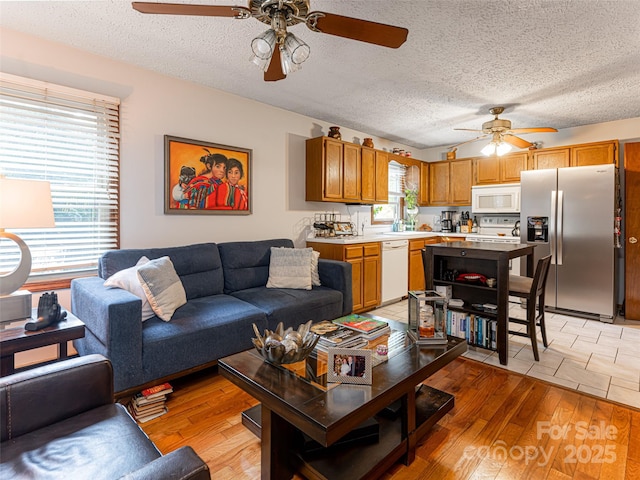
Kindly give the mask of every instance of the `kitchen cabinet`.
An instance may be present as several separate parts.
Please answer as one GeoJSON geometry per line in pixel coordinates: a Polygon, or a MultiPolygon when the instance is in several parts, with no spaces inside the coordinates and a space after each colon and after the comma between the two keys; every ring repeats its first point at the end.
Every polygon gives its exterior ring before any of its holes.
{"type": "Polygon", "coordinates": [[[581,166],[605,164],[613,164],[618,165],[617,157],[618,145],[618,141],[609,141],[571,146],[571,166],[581,166]]]}
{"type": "Polygon", "coordinates": [[[541,169],[571,167],[604,164],[618,164],[617,155],[619,145],[617,140],[571,145],[562,147],[538,150],[533,151],[530,160],[529,169],[541,169]]]}
{"type": "Polygon", "coordinates": [[[375,203],[388,203],[388,156],[387,152],[375,150],[375,203]]]}
{"type": "Polygon", "coordinates": [[[306,189],[305,200],[312,201],[350,203],[386,203],[388,199],[388,165],[387,152],[380,151],[355,144],[327,137],[318,137],[306,140],[306,189]]]}
{"type": "Polygon", "coordinates": [[[439,243],[441,240],[439,236],[433,236],[420,239],[413,239],[409,241],[409,279],[408,279],[410,291],[418,291],[425,290],[425,282],[424,267],[422,257],[422,249],[427,245],[439,243]]]}
{"type": "Polygon", "coordinates": [[[418,201],[420,206],[429,206],[429,162],[421,162],[420,167],[420,191],[418,197],[418,201]]]}
{"type": "Polygon", "coordinates": [[[357,313],[372,309],[379,305],[381,300],[381,243],[373,242],[343,245],[315,242],[307,242],[307,246],[312,248],[320,253],[321,258],[333,259],[349,262],[352,266],[353,312],[357,313]]]}
{"type": "Polygon", "coordinates": [[[473,181],[473,158],[447,161],[433,162],[429,164],[429,206],[466,206],[471,205],[471,188],[473,181]]]}
{"type": "Polygon", "coordinates": [[[373,148],[361,147],[361,200],[365,203],[374,203],[376,199],[375,193],[376,191],[376,152],[373,148]]]}
{"type": "Polygon", "coordinates": [[[510,183],[516,183],[520,182],[520,172],[527,169],[528,161],[528,152],[519,152],[513,154],[502,156],[478,157],[473,159],[475,178],[475,185],[510,183]]]}

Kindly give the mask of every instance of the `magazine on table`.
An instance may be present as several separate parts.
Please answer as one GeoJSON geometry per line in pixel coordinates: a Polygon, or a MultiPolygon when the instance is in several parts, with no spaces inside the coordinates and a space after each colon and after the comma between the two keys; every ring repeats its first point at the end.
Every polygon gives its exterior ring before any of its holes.
{"type": "Polygon", "coordinates": [[[388,323],[384,321],[362,316],[357,314],[352,314],[333,320],[334,323],[355,331],[365,334],[370,334],[386,327],[388,328],[388,323]]]}

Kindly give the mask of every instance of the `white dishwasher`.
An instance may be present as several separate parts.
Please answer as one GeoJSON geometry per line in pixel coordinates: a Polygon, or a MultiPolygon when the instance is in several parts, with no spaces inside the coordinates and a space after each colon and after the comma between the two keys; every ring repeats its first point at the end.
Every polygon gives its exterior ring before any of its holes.
{"type": "Polygon", "coordinates": [[[381,304],[391,303],[398,300],[407,295],[408,289],[408,240],[391,240],[382,242],[382,273],[381,304]]]}

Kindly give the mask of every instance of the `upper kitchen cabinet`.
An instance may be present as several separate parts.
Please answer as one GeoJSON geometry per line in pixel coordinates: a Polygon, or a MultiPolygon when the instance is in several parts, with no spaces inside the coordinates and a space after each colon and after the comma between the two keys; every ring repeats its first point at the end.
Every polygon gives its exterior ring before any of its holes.
{"type": "Polygon", "coordinates": [[[520,172],[527,169],[528,152],[518,152],[513,154],[502,156],[479,157],[474,159],[475,183],[477,185],[507,183],[515,183],[520,182],[520,172]]]}
{"type": "Polygon", "coordinates": [[[310,201],[316,201],[350,203],[384,203],[388,201],[388,166],[387,153],[347,142],[327,137],[318,137],[306,140],[306,193],[305,200],[310,201]]]}
{"type": "Polygon", "coordinates": [[[613,141],[601,142],[578,145],[571,146],[571,166],[583,166],[605,164],[612,164],[618,165],[617,154],[619,145],[617,140],[613,141]]]}
{"type": "Polygon", "coordinates": [[[471,189],[473,182],[473,159],[466,159],[435,162],[429,163],[429,205],[434,206],[466,206],[471,205],[471,189]]]}
{"type": "Polygon", "coordinates": [[[419,204],[421,206],[429,206],[429,162],[421,162],[420,167],[420,190],[418,198],[419,204]]]}
{"type": "Polygon", "coordinates": [[[599,142],[538,150],[533,151],[530,160],[530,169],[540,169],[582,166],[605,164],[618,164],[617,158],[618,144],[618,140],[610,140],[612,141],[599,142]]]}
{"type": "Polygon", "coordinates": [[[375,203],[388,203],[388,184],[389,178],[388,170],[389,166],[388,153],[383,151],[375,150],[375,203]]]}
{"type": "Polygon", "coordinates": [[[530,169],[536,170],[541,169],[561,168],[570,166],[570,147],[563,147],[563,148],[536,150],[532,152],[530,169]]]}

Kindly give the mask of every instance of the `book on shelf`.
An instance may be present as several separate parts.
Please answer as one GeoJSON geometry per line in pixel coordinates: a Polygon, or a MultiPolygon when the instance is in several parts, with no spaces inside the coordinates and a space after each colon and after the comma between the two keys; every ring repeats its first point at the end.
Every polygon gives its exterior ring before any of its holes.
{"type": "Polygon", "coordinates": [[[346,316],[333,320],[334,323],[365,334],[370,334],[378,330],[388,327],[388,323],[384,321],[374,319],[356,314],[351,314],[346,316]]]}

